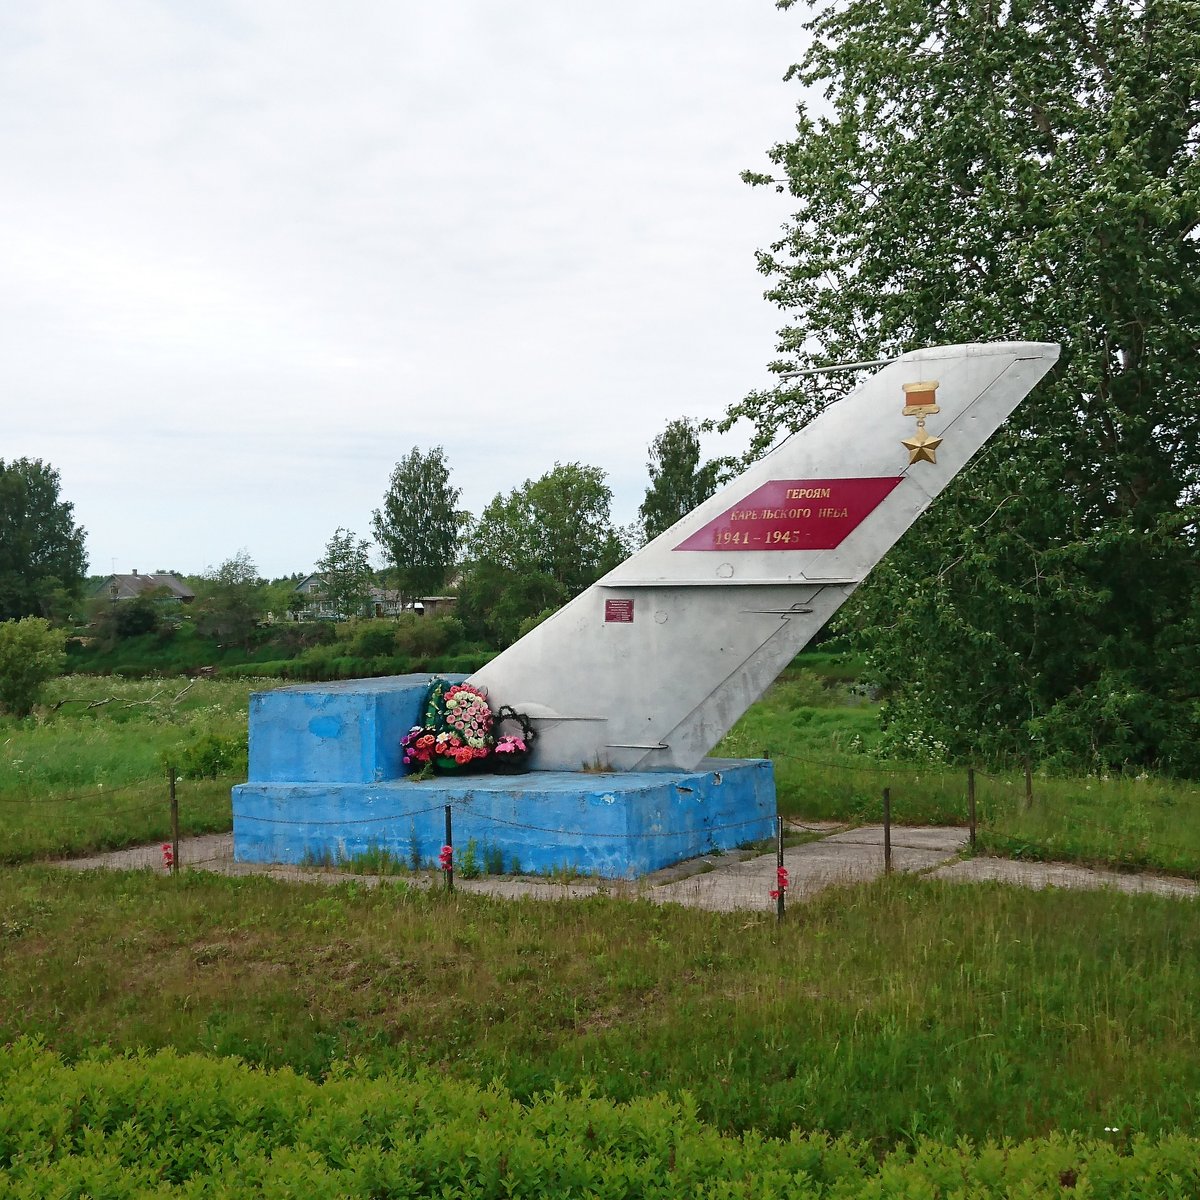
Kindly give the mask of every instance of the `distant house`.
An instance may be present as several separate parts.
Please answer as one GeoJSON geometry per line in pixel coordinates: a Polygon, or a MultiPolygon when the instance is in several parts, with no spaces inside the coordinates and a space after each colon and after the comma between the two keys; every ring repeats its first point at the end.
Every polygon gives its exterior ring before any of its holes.
{"type": "Polygon", "coordinates": [[[413,608],[427,616],[434,616],[443,615],[453,612],[457,602],[457,596],[426,596],[415,602],[413,608]]]}
{"type": "MultiPolygon", "coordinates": [[[[419,615],[437,615],[453,610],[457,597],[445,596],[419,598],[414,602],[402,603],[401,592],[372,586],[367,601],[356,615],[362,617],[397,617],[404,611],[411,611],[419,615]]],[[[304,603],[291,609],[296,620],[338,620],[343,618],[324,597],[324,582],[320,574],[311,574],[296,585],[295,592],[304,603]]]]}
{"type": "Polygon", "coordinates": [[[105,579],[97,589],[95,595],[117,602],[132,600],[144,595],[157,592],[165,598],[188,604],[195,600],[195,592],[175,575],[168,573],[141,574],[135,569],[129,574],[114,574],[105,579]]]}

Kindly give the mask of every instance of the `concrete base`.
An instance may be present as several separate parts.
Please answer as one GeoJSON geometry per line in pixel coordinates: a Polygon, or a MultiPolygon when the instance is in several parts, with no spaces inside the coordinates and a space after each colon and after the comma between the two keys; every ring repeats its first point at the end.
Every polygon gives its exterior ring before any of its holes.
{"type": "Polygon", "coordinates": [[[571,870],[604,877],[631,878],[706,852],[731,848],[773,836],[776,810],[774,772],[769,760],[706,760],[693,771],[628,773],[536,772],[518,776],[486,775],[375,782],[297,782],[255,781],[233,788],[235,859],[240,862],[275,863],[333,862],[384,849],[404,863],[417,856],[426,865],[435,860],[444,840],[445,805],[452,805],[456,864],[460,865],[469,840],[474,840],[481,867],[488,848],[503,854],[505,871],[543,872],[571,870]]]}
{"type": "Polygon", "coordinates": [[[249,780],[266,783],[369,783],[398,778],[403,775],[400,741],[413,725],[422,722],[425,697],[434,678],[459,683],[466,677],[423,674],[294,685],[251,694],[249,713],[249,780]]]}

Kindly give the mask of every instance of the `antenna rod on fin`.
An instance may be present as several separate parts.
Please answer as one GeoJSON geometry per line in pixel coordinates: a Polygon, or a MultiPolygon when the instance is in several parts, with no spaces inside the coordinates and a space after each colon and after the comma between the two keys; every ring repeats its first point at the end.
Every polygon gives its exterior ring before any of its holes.
{"type": "Polygon", "coordinates": [[[780,373],[780,379],[786,379],[815,374],[832,373],[883,366],[896,361],[896,357],[883,359],[836,364],[799,369],[780,373]]]}

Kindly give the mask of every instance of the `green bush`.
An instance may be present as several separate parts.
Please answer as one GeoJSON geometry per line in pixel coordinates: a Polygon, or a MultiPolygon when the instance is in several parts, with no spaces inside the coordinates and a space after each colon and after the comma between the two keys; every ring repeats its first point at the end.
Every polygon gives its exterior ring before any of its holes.
{"type": "Polygon", "coordinates": [[[660,1096],[622,1105],[591,1094],[589,1088],[557,1089],[523,1104],[496,1083],[486,1088],[427,1071],[372,1077],[361,1069],[341,1065],[321,1084],[284,1071],[269,1074],[232,1062],[165,1052],[131,1059],[102,1056],[70,1064],[27,1039],[1,1050],[0,1189],[15,1196],[120,1195],[375,1197],[510,1196],[518,1197],[601,1196],[687,1198],[753,1196],[762,1200],[855,1200],[868,1197],[969,1196],[984,1200],[1078,1194],[1143,1200],[1192,1195],[1200,1188],[1200,1142],[1189,1136],[1085,1138],[1075,1134],[976,1146],[964,1139],[952,1146],[921,1136],[877,1159],[865,1142],[797,1130],[787,1139],[731,1136],[700,1120],[690,1096],[660,1096]]]}
{"type": "Polygon", "coordinates": [[[555,607],[548,607],[522,621],[518,629],[518,638],[523,637],[559,610],[555,607]]]}
{"type": "Polygon", "coordinates": [[[294,678],[304,680],[326,680],[336,678],[334,663],[337,656],[337,647],[331,644],[312,647],[305,651],[293,661],[289,675],[294,678]]]}
{"type": "Polygon", "coordinates": [[[426,618],[407,613],[395,621],[395,649],[397,653],[412,658],[428,658],[442,653],[462,638],[462,625],[456,618],[444,616],[426,618]]]}
{"type": "Polygon", "coordinates": [[[224,735],[206,732],[174,755],[176,766],[183,777],[192,778],[206,777],[215,779],[221,776],[235,775],[243,779],[248,771],[248,733],[244,730],[239,733],[224,735]]]}
{"type": "Polygon", "coordinates": [[[0,706],[17,717],[25,717],[40,699],[46,683],[61,672],[66,661],[65,648],[66,636],[64,631],[52,628],[45,618],[27,617],[19,620],[0,623],[0,706]]]}
{"type": "Polygon", "coordinates": [[[354,656],[366,659],[393,656],[396,651],[396,623],[383,620],[359,622],[349,643],[354,656]]]}

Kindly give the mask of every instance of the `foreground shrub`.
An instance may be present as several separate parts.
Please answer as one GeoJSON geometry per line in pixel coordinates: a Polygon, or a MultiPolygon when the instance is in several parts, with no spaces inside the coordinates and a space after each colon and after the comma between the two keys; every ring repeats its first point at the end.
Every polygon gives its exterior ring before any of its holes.
{"type": "Polygon", "coordinates": [[[1114,1143],[1058,1134],[1021,1143],[950,1146],[922,1138],[877,1160],[863,1142],[796,1131],[787,1140],[723,1135],[698,1119],[691,1099],[660,1096],[627,1104],[557,1090],[522,1105],[496,1084],[486,1089],[425,1072],[370,1078],[343,1066],[321,1085],[284,1071],[264,1073],[233,1062],[167,1053],[125,1059],[102,1056],[72,1065],[24,1040],[0,1053],[0,1190],[15,1196],[81,1195],[323,1196],[698,1197],[747,1196],[801,1200],[890,1196],[1052,1197],[1067,1194],[1131,1198],[1194,1195],[1200,1186],[1200,1140],[1178,1135],[1156,1141],[1119,1135],[1114,1143]]]}
{"type": "Polygon", "coordinates": [[[29,617],[20,620],[0,622],[0,706],[16,717],[26,716],[41,697],[46,683],[61,672],[65,661],[65,631],[54,629],[45,618],[29,617]]]}

